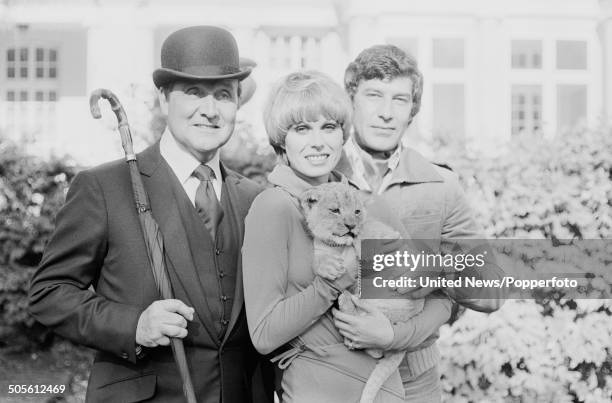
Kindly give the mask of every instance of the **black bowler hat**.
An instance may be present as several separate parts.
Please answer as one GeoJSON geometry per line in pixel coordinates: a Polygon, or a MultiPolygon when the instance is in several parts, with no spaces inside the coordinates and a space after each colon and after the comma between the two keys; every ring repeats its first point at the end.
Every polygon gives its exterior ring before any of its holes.
{"type": "Polygon", "coordinates": [[[193,26],[176,31],[166,38],[161,48],[161,68],[156,69],[153,73],[153,80],[157,88],[177,79],[209,80],[232,79],[243,80],[250,74],[252,67],[247,64],[241,66],[237,44],[231,33],[224,29],[212,26],[193,26]]]}

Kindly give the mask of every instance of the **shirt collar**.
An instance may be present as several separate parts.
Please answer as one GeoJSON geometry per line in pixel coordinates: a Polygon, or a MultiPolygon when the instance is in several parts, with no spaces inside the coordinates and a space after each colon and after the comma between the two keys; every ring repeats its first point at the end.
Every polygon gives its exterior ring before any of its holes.
{"type": "MultiPolygon", "coordinates": [[[[443,181],[442,177],[436,171],[435,167],[420,154],[416,151],[401,144],[397,150],[392,154],[388,160],[388,165],[389,171],[387,175],[392,175],[391,183],[414,183],[437,182],[443,181]]],[[[365,164],[373,164],[374,159],[365,151],[359,147],[352,137],[345,143],[343,155],[336,169],[349,177],[352,181],[358,185],[360,189],[371,190],[365,179],[365,164]]]]}
{"type": "Polygon", "coordinates": [[[385,176],[391,174],[398,167],[403,147],[401,143],[388,159],[384,160],[377,160],[359,146],[352,136],[347,141],[344,147],[345,154],[351,167],[351,179],[357,183],[361,189],[369,190],[372,191],[367,179],[366,171],[374,172],[378,172],[380,164],[386,164],[387,168],[385,176]]]}
{"type": "MultiPolygon", "coordinates": [[[[179,180],[183,184],[191,177],[194,171],[201,163],[193,155],[182,148],[168,129],[167,127],[160,140],[160,152],[179,180]]],[[[211,168],[215,175],[216,179],[221,180],[221,176],[219,150],[217,150],[212,159],[204,164],[211,168]]]]}

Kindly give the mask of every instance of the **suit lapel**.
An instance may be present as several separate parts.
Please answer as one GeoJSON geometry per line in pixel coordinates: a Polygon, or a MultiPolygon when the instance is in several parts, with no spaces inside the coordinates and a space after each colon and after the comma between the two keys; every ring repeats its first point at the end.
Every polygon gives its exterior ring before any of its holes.
{"type": "Polygon", "coordinates": [[[172,173],[159,153],[159,142],[139,155],[139,166],[149,198],[153,215],[157,221],[163,236],[165,252],[167,259],[175,270],[168,270],[172,283],[181,285],[200,319],[213,341],[217,341],[211,313],[193,261],[186,232],[182,220],[172,183],[178,179],[171,177],[172,173]]]}
{"type": "MultiPolygon", "coordinates": [[[[250,205],[248,194],[243,188],[241,184],[241,179],[230,171],[229,173],[221,164],[221,168],[225,175],[225,184],[232,208],[232,213],[234,214],[234,218],[238,224],[238,233],[239,251],[241,250],[244,231],[244,220],[250,205]]],[[[226,342],[230,335],[243,307],[244,300],[242,270],[242,256],[240,252],[237,263],[236,284],[231,314],[227,330],[224,336],[223,343],[226,342]]]]}

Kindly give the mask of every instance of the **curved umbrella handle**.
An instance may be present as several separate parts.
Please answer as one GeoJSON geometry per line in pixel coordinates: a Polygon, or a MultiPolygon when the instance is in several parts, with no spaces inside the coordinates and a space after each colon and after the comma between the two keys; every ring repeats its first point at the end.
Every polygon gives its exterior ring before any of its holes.
{"type": "Polygon", "coordinates": [[[101,119],[101,114],[99,104],[100,97],[101,98],[108,100],[112,109],[116,116],[118,121],[118,127],[121,137],[122,144],[126,157],[126,161],[137,160],[133,150],[133,146],[131,132],[128,123],[127,116],[123,107],[115,94],[111,91],[107,89],[97,89],[92,92],[89,102],[91,114],[96,119],[101,119]]]}
{"type": "Polygon", "coordinates": [[[103,98],[109,101],[110,105],[118,120],[119,126],[126,125],[128,124],[127,116],[123,108],[116,95],[112,91],[105,89],[100,88],[93,91],[90,97],[90,110],[94,118],[97,119],[101,118],[101,115],[98,103],[100,98],[103,98]]]}

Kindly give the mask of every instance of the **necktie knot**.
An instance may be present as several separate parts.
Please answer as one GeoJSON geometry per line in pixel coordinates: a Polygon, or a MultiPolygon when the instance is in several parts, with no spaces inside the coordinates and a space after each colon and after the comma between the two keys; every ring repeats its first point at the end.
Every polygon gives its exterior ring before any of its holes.
{"type": "Polygon", "coordinates": [[[212,168],[206,165],[202,164],[201,164],[194,170],[193,175],[195,177],[201,181],[208,181],[212,180],[216,178],[216,176],[212,168]]]}

